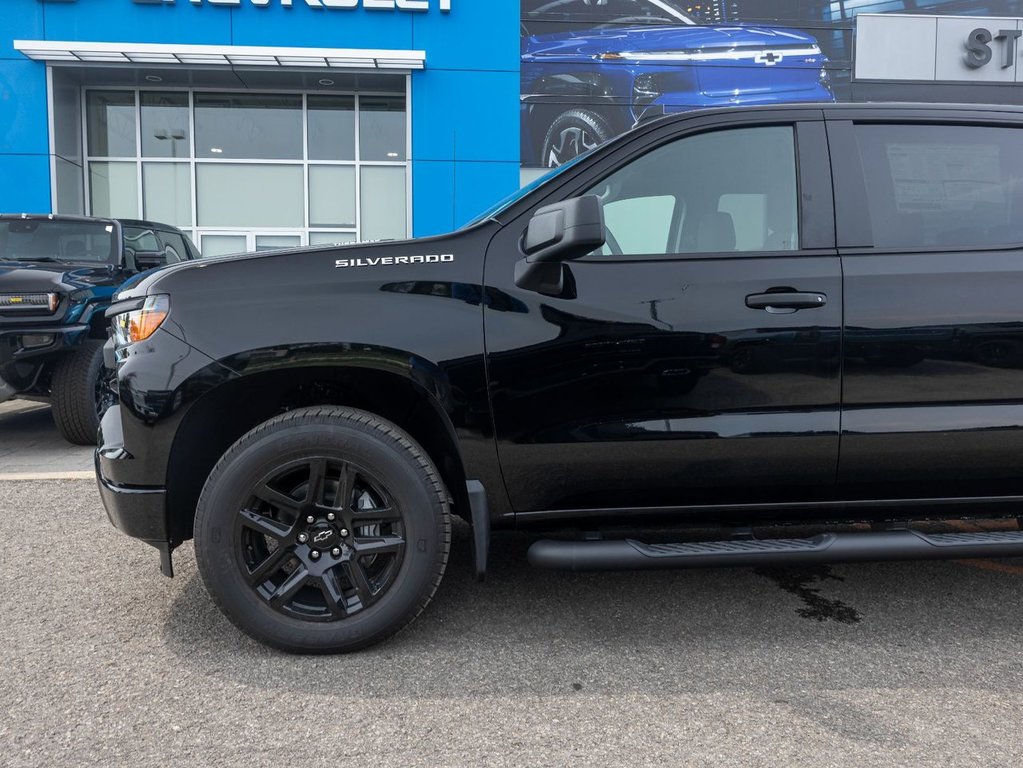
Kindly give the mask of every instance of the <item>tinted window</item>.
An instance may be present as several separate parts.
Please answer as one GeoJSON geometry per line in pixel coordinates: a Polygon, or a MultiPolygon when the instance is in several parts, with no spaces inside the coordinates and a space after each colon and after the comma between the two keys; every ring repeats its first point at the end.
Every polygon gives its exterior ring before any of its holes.
{"type": "Polygon", "coordinates": [[[793,132],[789,126],[732,129],[688,137],[654,150],[623,167],[587,192],[602,197],[609,238],[601,253],[616,255],[641,255],[796,250],[798,245],[796,177],[793,132]]]}
{"type": "Polygon", "coordinates": [[[153,230],[134,227],[122,226],[125,247],[135,252],[154,252],[162,250],[155,233],[153,230]]]}
{"type": "Polygon", "coordinates": [[[164,246],[164,251],[167,257],[167,263],[171,264],[191,259],[181,234],[170,232],[162,229],[159,233],[160,238],[164,246]]]}
{"type": "Polygon", "coordinates": [[[1023,243],[1023,207],[1021,201],[1023,178],[1023,130],[972,126],[859,125],[855,128],[863,162],[875,246],[897,248],[938,248],[942,246],[997,246],[1023,243]]]}

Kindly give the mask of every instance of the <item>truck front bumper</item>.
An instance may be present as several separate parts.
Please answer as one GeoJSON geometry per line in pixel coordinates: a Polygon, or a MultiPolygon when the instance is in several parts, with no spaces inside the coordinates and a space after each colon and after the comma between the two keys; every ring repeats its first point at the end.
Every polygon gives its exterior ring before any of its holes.
{"type": "Polygon", "coordinates": [[[77,324],[76,325],[0,326],[0,403],[16,394],[27,391],[35,384],[41,367],[47,360],[74,348],[89,331],[89,325],[77,324]],[[10,395],[4,396],[4,384],[13,390],[10,395]]]}
{"type": "Polygon", "coordinates": [[[144,541],[160,550],[162,571],[168,576],[172,575],[170,564],[170,553],[173,548],[168,529],[166,497],[166,489],[162,487],[135,487],[119,485],[109,478],[118,476],[118,463],[132,460],[132,456],[124,449],[121,422],[120,408],[116,406],[109,409],[103,418],[100,429],[100,446],[95,453],[95,469],[100,495],[108,516],[114,527],[127,535],[144,541]]]}

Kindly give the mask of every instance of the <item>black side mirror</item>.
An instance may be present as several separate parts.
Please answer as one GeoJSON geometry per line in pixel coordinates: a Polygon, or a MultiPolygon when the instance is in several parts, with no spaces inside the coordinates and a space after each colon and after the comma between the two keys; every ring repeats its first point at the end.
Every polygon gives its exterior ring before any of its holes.
{"type": "Polygon", "coordinates": [[[134,256],[135,267],[139,272],[166,266],[167,264],[167,257],[165,252],[159,251],[135,251],[134,256]]]}
{"type": "Polygon", "coordinates": [[[605,244],[606,234],[602,204],[598,197],[589,195],[567,200],[538,209],[530,220],[522,241],[522,250],[526,257],[515,266],[515,283],[519,287],[549,295],[561,295],[564,290],[564,266],[561,262],[578,259],[605,244]]]}
{"type": "Polygon", "coordinates": [[[570,199],[538,209],[530,220],[523,239],[522,249],[530,262],[566,261],[582,257],[605,243],[606,236],[602,204],[599,198],[593,195],[570,199]]]}

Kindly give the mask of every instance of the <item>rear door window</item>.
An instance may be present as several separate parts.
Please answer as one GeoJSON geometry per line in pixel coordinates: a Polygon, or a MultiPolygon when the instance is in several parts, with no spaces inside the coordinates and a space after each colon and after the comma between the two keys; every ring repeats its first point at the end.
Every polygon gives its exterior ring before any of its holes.
{"type": "Polygon", "coordinates": [[[1023,245],[1023,130],[1014,128],[938,125],[859,125],[855,129],[864,169],[874,246],[880,248],[994,247],[1023,245]]]}

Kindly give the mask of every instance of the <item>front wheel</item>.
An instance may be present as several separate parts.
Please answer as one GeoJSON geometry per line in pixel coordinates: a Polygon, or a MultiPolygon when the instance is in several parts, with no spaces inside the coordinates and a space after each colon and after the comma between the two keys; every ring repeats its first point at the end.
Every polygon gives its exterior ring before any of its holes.
{"type": "Polygon", "coordinates": [[[98,427],[103,414],[116,400],[111,384],[112,374],[104,366],[102,341],[87,338],[79,346],[59,360],[54,369],[51,385],[52,413],[56,424],[62,436],[71,443],[82,445],[96,445],[98,427]]]}
{"type": "Polygon", "coordinates": [[[547,131],[543,146],[543,166],[550,168],[556,168],[583,153],[600,145],[612,137],[612,130],[606,119],[593,111],[582,109],[571,109],[558,116],[547,131]]]}
{"type": "Polygon", "coordinates": [[[291,652],[328,653],[353,651],[384,640],[411,622],[429,603],[443,575],[450,547],[450,523],[446,492],[432,462],[412,438],[396,426],[368,413],[348,408],[318,407],[288,412],[253,429],[231,447],[210,474],[198,502],[194,533],[197,562],[205,585],[221,609],[239,628],[266,644],[291,652]]]}

